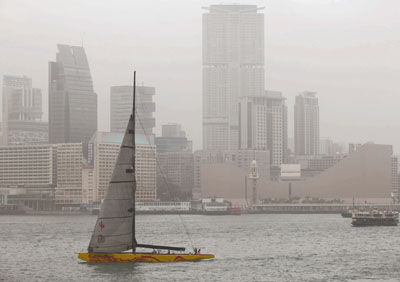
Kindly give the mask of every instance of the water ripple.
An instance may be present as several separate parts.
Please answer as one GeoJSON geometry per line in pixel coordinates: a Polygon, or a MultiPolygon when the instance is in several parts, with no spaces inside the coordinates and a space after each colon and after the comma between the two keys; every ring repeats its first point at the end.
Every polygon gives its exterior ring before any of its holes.
{"type": "MultiPolygon", "coordinates": [[[[76,253],[86,249],[96,217],[90,216],[0,216],[0,249],[2,254],[0,261],[0,281],[153,281],[157,280],[170,281],[369,281],[397,281],[400,276],[400,228],[394,227],[351,228],[349,219],[344,219],[337,215],[253,215],[231,216],[197,216],[185,215],[184,218],[190,231],[193,242],[205,252],[214,252],[217,259],[192,263],[176,263],[156,264],[130,263],[122,264],[114,263],[100,264],[80,263],[76,253]]],[[[179,225],[179,217],[172,215],[166,216],[137,216],[137,241],[147,243],[190,246],[183,227],[179,225]]]]}

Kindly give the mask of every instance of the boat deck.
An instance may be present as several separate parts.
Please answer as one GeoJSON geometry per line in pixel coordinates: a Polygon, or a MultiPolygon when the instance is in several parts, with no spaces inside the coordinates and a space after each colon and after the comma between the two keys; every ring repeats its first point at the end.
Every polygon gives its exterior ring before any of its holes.
{"type": "Polygon", "coordinates": [[[194,261],[214,258],[214,255],[210,254],[164,254],[142,253],[79,253],[78,256],[79,259],[90,262],[171,262],[190,261],[194,261]]]}

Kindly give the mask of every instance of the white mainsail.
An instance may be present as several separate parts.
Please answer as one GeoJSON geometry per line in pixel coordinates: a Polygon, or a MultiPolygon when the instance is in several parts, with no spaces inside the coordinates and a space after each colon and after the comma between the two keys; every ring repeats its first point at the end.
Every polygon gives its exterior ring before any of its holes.
{"type": "Polygon", "coordinates": [[[133,164],[135,151],[134,117],[131,115],[129,121],[123,140],[110,183],[103,202],[101,206],[100,213],[93,232],[89,246],[89,252],[100,253],[107,253],[120,252],[132,249],[132,241],[136,245],[133,232],[134,216],[134,193],[136,189],[136,182],[133,164]]]}

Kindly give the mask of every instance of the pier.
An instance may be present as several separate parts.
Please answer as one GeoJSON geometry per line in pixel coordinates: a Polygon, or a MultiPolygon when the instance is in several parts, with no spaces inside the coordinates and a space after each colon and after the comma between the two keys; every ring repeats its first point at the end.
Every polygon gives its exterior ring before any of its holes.
{"type": "MultiPolygon", "coordinates": [[[[305,214],[340,213],[348,210],[353,208],[352,204],[257,204],[259,205],[254,205],[248,208],[247,212],[255,214],[269,213],[292,214],[305,214]]],[[[354,208],[361,211],[376,210],[387,210],[400,211],[400,204],[356,204],[354,208]]]]}

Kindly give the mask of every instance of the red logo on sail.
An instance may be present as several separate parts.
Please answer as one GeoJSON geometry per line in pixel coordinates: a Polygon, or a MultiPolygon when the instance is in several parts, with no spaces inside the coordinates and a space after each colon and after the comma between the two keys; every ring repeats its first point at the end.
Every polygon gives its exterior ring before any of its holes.
{"type": "Polygon", "coordinates": [[[102,222],[101,220],[99,223],[99,227],[101,228],[101,231],[105,226],[102,222]]]}
{"type": "Polygon", "coordinates": [[[97,237],[98,241],[98,243],[104,243],[105,241],[105,237],[102,235],[98,235],[98,239],[97,237]]]}

